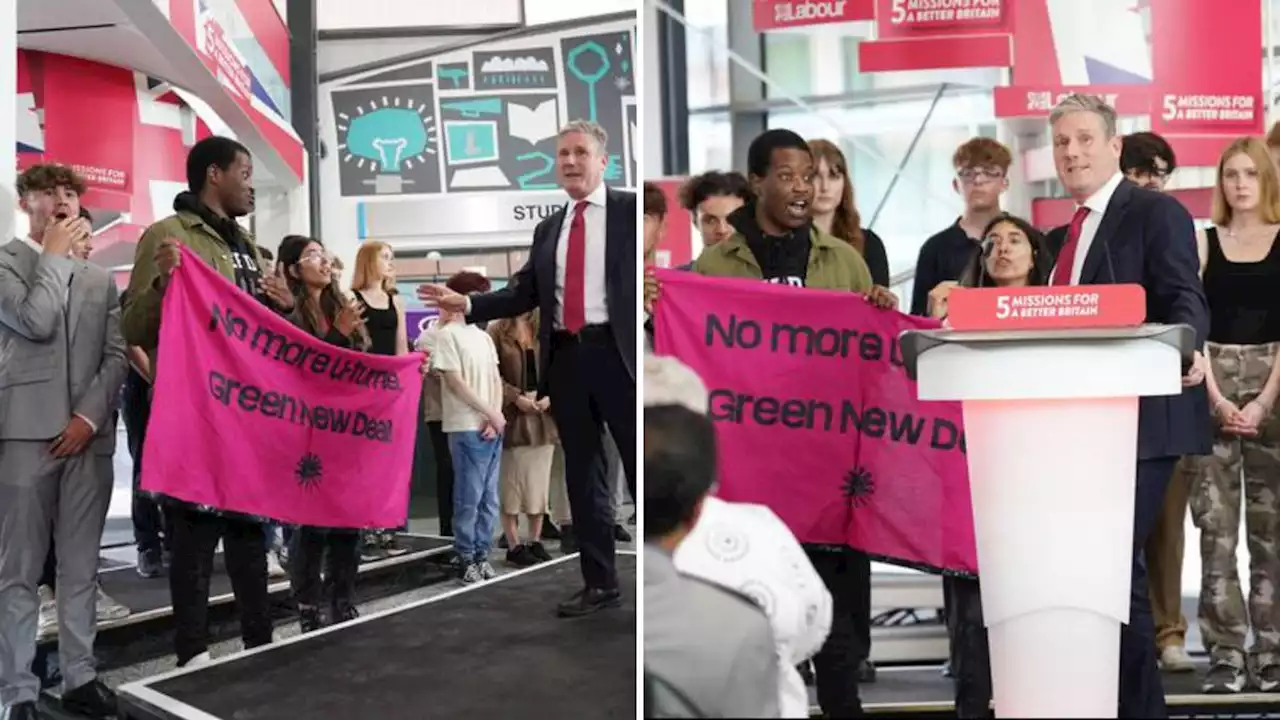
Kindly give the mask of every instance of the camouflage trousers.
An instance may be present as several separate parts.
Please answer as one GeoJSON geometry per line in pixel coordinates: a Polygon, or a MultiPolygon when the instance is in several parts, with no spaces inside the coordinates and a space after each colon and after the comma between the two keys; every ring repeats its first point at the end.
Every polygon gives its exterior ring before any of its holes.
{"type": "MultiPolygon", "coordinates": [[[[1246,669],[1245,638],[1251,626],[1255,638],[1247,654],[1257,669],[1280,663],[1280,628],[1277,624],[1275,598],[1280,558],[1277,554],[1277,534],[1280,529],[1280,429],[1274,413],[1262,423],[1258,437],[1245,439],[1216,432],[1212,456],[1195,458],[1199,471],[1191,492],[1190,504],[1193,521],[1201,532],[1202,579],[1198,614],[1202,635],[1212,661],[1246,669]],[[1246,540],[1250,566],[1247,610],[1237,570],[1237,552],[1243,495],[1246,540]]],[[[1266,383],[1280,343],[1250,346],[1208,344],[1213,376],[1224,398],[1240,407],[1256,397],[1266,383]]]]}

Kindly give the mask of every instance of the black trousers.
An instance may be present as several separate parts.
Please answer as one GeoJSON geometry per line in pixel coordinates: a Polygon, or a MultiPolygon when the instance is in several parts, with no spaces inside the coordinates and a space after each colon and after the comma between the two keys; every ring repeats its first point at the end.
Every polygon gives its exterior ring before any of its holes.
{"type": "Polygon", "coordinates": [[[290,561],[290,578],[295,600],[301,606],[320,607],[327,589],[329,605],[337,612],[353,603],[355,583],[358,572],[360,533],[354,531],[324,530],[304,526],[296,529],[291,538],[290,561]],[[322,563],[325,569],[323,586],[321,579],[322,563]]]}
{"type": "Polygon", "coordinates": [[[806,547],[806,553],[832,596],[833,604],[831,630],[822,648],[813,658],[818,701],[824,716],[831,718],[858,717],[863,715],[860,699],[857,673],[860,663],[870,655],[870,588],[871,584],[870,561],[866,554],[858,551],[806,547]]]}
{"type": "Polygon", "coordinates": [[[548,375],[552,414],[560,433],[566,464],[566,483],[574,529],[580,548],[581,571],[587,588],[617,589],[614,531],[615,519],[613,496],[604,444],[606,426],[619,451],[630,491],[635,492],[636,426],[636,383],[623,361],[609,326],[589,326],[576,336],[553,333],[548,375]]]}
{"type": "Polygon", "coordinates": [[[452,537],[454,470],[447,435],[443,430],[441,421],[431,421],[427,423],[434,456],[436,480],[436,493],[440,525],[440,536],[452,537]]]}
{"type": "Polygon", "coordinates": [[[205,513],[185,505],[173,504],[167,507],[173,528],[172,557],[169,579],[174,612],[176,654],[179,665],[208,650],[208,610],[210,585],[217,543],[222,540],[226,568],[239,612],[242,637],[246,650],[272,642],[272,628],[269,613],[265,540],[263,524],[245,519],[205,513]]]}
{"type": "Polygon", "coordinates": [[[1120,659],[1119,716],[1123,718],[1166,718],[1168,714],[1156,650],[1154,621],[1150,601],[1144,549],[1162,510],[1165,493],[1178,458],[1160,458],[1138,461],[1136,477],[1134,542],[1131,582],[1130,622],[1122,627],[1120,659]]]}
{"type": "Polygon", "coordinates": [[[140,483],[146,428],[150,412],[150,394],[145,387],[133,387],[146,384],[132,369],[125,391],[121,414],[126,428],[128,447],[133,466],[133,492],[131,514],[136,546],[139,553],[156,553],[169,549],[172,534],[167,514],[163,512],[155,498],[141,492],[140,483]]]}
{"type": "Polygon", "coordinates": [[[993,716],[990,705],[992,698],[992,687],[988,638],[982,610],[979,580],[945,576],[944,585],[948,607],[947,621],[950,639],[952,674],[955,691],[956,715],[960,718],[988,718],[993,716]]]}

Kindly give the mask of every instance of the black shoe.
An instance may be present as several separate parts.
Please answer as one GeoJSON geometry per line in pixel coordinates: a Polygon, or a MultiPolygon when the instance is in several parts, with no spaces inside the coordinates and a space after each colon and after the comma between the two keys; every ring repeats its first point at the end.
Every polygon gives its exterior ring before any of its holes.
{"type": "Polygon", "coordinates": [[[136,569],[139,576],[145,579],[153,579],[162,577],[165,573],[165,565],[161,551],[157,550],[149,550],[141,552],[138,556],[138,561],[136,569]]]}
{"type": "Polygon", "coordinates": [[[549,516],[544,515],[541,532],[541,538],[549,540],[557,540],[561,539],[561,534],[560,530],[551,520],[549,516]]]}
{"type": "Polygon", "coordinates": [[[359,618],[359,611],[352,603],[337,603],[331,609],[332,622],[335,624],[347,622],[359,618]]]}
{"type": "Polygon", "coordinates": [[[558,616],[562,618],[569,618],[582,617],[609,608],[621,607],[622,601],[621,593],[619,589],[603,590],[596,588],[587,588],[577,593],[567,601],[560,603],[557,609],[558,616]]]}
{"type": "Polygon", "coordinates": [[[561,534],[560,547],[562,554],[566,555],[578,552],[579,545],[572,525],[567,524],[560,527],[561,534]]]}
{"type": "Polygon", "coordinates": [[[96,679],[62,694],[61,703],[62,707],[69,712],[92,718],[115,718],[118,710],[115,694],[104,684],[96,679]]]}
{"type": "Polygon", "coordinates": [[[11,706],[0,714],[0,720],[42,720],[43,716],[39,711],[36,702],[22,702],[11,706]]]}
{"type": "Polygon", "coordinates": [[[528,545],[529,550],[533,557],[537,559],[540,562],[548,562],[553,560],[541,542],[534,542],[528,545]]]}
{"type": "Polygon", "coordinates": [[[319,608],[306,606],[299,606],[299,620],[302,633],[309,633],[321,629],[324,624],[319,608]]]}
{"type": "Polygon", "coordinates": [[[637,513],[633,512],[628,521],[628,524],[633,527],[637,525],[637,513]]]}
{"type": "Polygon", "coordinates": [[[857,676],[858,683],[869,684],[876,682],[877,673],[876,666],[869,660],[864,660],[858,665],[857,676]]]}
{"type": "Polygon", "coordinates": [[[499,540],[497,546],[500,549],[510,549],[509,544],[505,535],[503,535],[499,540]]]}
{"type": "Polygon", "coordinates": [[[521,568],[529,567],[538,564],[538,559],[534,557],[530,549],[526,546],[522,544],[513,549],[509,549],[506,554],[506,562],[510,565],[521,568]]]}
{"type": "Polygon", "coordinates": [[[632,536],[622,524],[615,524],[614,529],[614,538],[617,543],[631,543],[633,540],[632,536]]]}

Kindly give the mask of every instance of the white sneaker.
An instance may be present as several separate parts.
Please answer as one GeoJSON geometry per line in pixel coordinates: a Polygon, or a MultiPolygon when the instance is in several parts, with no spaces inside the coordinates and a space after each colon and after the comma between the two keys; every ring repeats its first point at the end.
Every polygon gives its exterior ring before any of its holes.
{"type": "Polygon", "coordinates": [[[287,572],[282,565],[276,552],[272,551],[267,551],[267,572],[269,578],[282,578],[287,576],[287,572]]]}
{"type": "Polygon", "coordinates": [[[1171,645],[1164,648],[1161,652],[1159,660],[1160,669],[1165,672],[1174,673],[1185,673],[1194,671],[1195,665],[1184,646],[1176,645],[1171,645]]]}
{"type": "Polygon", "coordinates": [[[98,622],[105,622],[119,620],[127,617],[131,614],[131,610],[106,594],[99,585],[97,588],[97,595],[96,608],[98,622]]]}
{"type": "Polygon", "coordinates": [[[212,661],[210,653],[206,651],[195,656],[188,660],[186,664],[178,666],[185,669],[197,668],[211,664],[212,661]]]}
{"type": "Polygon", "coordinates": [[[478,563],[478,569],[481,579],[486,581],[491,580],[497,577],[496,571],[490,563],[486,560],[478,563]]]}
{"type": "Polygon", "coordinates": [[[56,601],[53,589],[46,585],[38,586],[39,610],[38,632],[40,636],[56,633],[58,626],[58,619],[56,601]]]}

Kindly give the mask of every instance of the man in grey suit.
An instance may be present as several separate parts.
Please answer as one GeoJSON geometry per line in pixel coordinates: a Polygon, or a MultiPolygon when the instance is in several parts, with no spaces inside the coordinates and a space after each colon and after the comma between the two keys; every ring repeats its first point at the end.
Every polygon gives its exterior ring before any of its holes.
{"type": "Polygon", "coordinates": [[[41,684],[31,671],[37,636],[38,583],[52,533],[56,541],[58,580],[59,656],[63,677],[63,708],[95,719],[115,716],[115,697],[96,677],[93,654],[96,624],[96,578],[100,540],[112,489],[112,459],[115,443],[115,404],[127,370],[116,287],[106,271],[73,256],[72,248],[85,241],[78,200],[85,190],[84,181],[63,165],[40,165],[25,171],[16,182],[21,207],[30,217],[30,235],[0,247],[0,699],[6,720],[39,718],[36,703],[41,684]]]}
{"type": "Polygon", "coordinates": [[[644,420],[645,492],[644,595],[644,668],[647,679],[672,691],[665,696],[682,698],[681,708],[646,708],[646,717],[728,717],[779,718],[779,661],[771,627],[765,613],[747,597],[678,572],[671,557],[697,521],[701,506],[713,485],[716,472],[715,431],[707,417],[681,404],[645,405],[644,420]]]}

